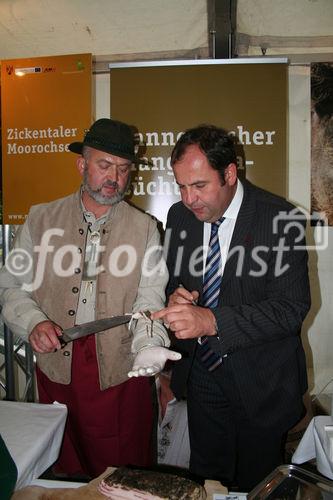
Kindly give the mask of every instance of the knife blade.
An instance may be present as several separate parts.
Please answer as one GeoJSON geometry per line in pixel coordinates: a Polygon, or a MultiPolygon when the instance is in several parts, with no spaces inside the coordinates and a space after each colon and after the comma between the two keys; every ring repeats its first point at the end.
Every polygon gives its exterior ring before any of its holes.
{"type": "Polygon", "coordinates": [[[127,323],[131,320],[132,314],[127,314],[119,316],[113,316],[108,318],[104,318],[85,323],[66,329],[62,330],[62,335],[58,337],[62,348],[63,347],[66,346],[68,342],[96,333],[127,323]]]}

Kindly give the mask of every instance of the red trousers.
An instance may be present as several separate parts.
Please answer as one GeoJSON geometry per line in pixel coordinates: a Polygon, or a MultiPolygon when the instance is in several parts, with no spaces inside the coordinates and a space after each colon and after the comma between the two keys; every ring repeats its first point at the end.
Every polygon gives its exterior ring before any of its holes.
{"type": "Polygon", "coordinates": [[[101,474],[109,466],[132,465],[147,466],[152,464],[153,437],[153,402],[152,394],[153,386],[150,379],[146,377],[133,378],[117,386],[101,391],[99,385],[98,370],[94,335],[73,341],[72,379],[69,385],[58,384],[51,381],[37,367],[37,379],[40,403],[52,403],[56,401],[67,405],[68,413],[63,442],[58,460],[55,465],[55,471],[74,475],[81,474],[95,477],[101,474]]]}

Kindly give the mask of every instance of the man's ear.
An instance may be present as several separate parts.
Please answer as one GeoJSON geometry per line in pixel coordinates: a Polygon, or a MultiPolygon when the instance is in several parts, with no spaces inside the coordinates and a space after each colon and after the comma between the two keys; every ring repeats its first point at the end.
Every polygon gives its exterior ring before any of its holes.
{"type": "Polygon", "coordinates": [[[79,156],[76,161],[77,167],[78,170],[80,175],[83,176],[84,171],[85,167],[85,161],[83,157],[84,156],[79,156]]]}
{"type": "Polygon", "coordinates": [[[237,167],[235,163],[230,163],[225,170],[225,176],[224,174],[226,184],[227,184],[230,186],[234,186],[237,181],[237,167]]]}

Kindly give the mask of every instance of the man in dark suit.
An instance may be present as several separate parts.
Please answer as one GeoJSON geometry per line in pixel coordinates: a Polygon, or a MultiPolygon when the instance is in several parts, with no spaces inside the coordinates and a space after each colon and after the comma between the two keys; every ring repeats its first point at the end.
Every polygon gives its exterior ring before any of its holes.
{"type": "Polygon", "coordinates": [[[186,131],[177,142],[171,158],[174,174],[180,189],[182,201],[172,206],[168,215],[166,239],[168,247],[167,261],[170,277],[168,288],[168,307],[154,314],[153,319],[163,319],[175,336],[174,349],[182,353],[182,359],[175,363],[171,387],[177,398],[187,398],[191,451],[190,470],[198,475],[249,491],[277,466],[283,462],[283,447],[286,434],[304,414],[302,396],[307,388],[305,357],[300,337],[301,326],[310,306],[304,216],[285,200],[237,178],[236,156],[233,141],[224,130],[206,124],[186,131]],[[214,269],[214,260],[218,262],[218,270],[214,269]]]}

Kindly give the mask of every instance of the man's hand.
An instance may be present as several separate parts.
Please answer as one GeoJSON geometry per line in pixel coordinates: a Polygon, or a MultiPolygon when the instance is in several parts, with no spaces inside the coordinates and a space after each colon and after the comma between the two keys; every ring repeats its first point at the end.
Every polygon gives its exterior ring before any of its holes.
{"type": "Polygon", "coordinates": [[[34,351],[40,353],[48,353],[53,352],[61,348],[58,338],[62,333],[62,329],[57,325],[51,321],[46,320],[39,323],[35,326],[29,336],[29,341],[34,351]]]}
{"type": "Polygon", "coordinates": [[[144,376],[152,376],[163,370],[165,364],[167,360],[171,360],[175,361],[181,359],[181,354],[163,347],[159,347],[148,347],[142,350],[136,355],[133,366],[132,370],[128,374],[129,378],[133,377],[144,376]]]}
{"type": "Polygon", "coordinates": [[[197,291],[193,291],[191,292],[187,290],[183,287],[179,286],[169,297],[168,303],[168,307],[177,304],[195,304],[199,297],[199,292],[197,291]]]}
{"type": "Polygon", "coordinates": [[[205,308],[198,306],[186,303],[172,305],[157,312],[152,313],[152,320],[162,319],[175,334],[178,339],[198,338],[204,335],[208,336],[212,336],[216,334],[216,322],[214,314],[209,308],[205,308]]]}

